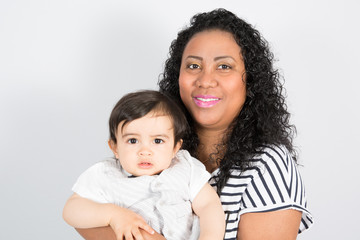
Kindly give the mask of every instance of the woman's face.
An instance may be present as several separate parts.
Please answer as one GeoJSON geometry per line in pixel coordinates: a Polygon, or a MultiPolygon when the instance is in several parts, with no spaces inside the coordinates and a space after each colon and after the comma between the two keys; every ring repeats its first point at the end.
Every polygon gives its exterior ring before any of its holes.
{"type": "Polygon", "coordinates": [[[197,127],[218,130],[226,130],[235,117],[240,113],[246,98],[245,68],[243,60],[240,52],[240,48],[230,33],[218,30],[210,30],[198,33],[192,37],[186,46],[183,53],[180,71],[179,80],[180,95],[183,102],[197,124],[197,127]]]}

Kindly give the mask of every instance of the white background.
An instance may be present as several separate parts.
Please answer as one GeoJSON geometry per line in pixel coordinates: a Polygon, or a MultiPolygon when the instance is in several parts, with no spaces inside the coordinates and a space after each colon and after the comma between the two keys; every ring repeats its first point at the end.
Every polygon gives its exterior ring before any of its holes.
{"type": "Polygon", "coordinates": [[[38,0],[0,0],[0,200],[0,239],[8,240],[15,239],[80,239],[76,232],[63,221],[61,216],[64,203],[71,193],[71,187],[80,173],[95,162],[112,155],[107,146],[107,121],[111,110],[115,103],[125,92],[141,89],[157,89],[157,81],[167,55],[170,43],[193,14],[222,7],[232,11],[256,27],[270,43],[277,60],[276,65],[285,77],[289,109],[292,114],[292,121],[298,127],[298,135],[294,142],[300,149],[301,172],[306,183],[309,207],[317,223],[311,229],[300,235],[298,239],[357,239],[360,191],[359,180],[359,106],[360,100],[358,91],[360,62],[359,1],[304,0],[252,1],[233,0],[223,1],[124,1],[64,0],[60,1],[38,0]]]}

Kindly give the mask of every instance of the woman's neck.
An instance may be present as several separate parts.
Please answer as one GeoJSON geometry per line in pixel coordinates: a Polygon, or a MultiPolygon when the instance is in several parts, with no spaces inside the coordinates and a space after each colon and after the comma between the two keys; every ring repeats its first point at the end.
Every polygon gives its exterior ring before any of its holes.
{"type": "Polygon", "coordinates": [[[219,167],[220,162],[217,161],[217,159],[222,158],[225,153],[226,148],[223,144],[223,139],[227,129],[219,129],[215,130],[211,129],[197,128],[197,132],[199,140],[199,145],[197,150],[198,154],[197,154],[200,161],[204,164],[206,168],[210,173],[219,167]]]}

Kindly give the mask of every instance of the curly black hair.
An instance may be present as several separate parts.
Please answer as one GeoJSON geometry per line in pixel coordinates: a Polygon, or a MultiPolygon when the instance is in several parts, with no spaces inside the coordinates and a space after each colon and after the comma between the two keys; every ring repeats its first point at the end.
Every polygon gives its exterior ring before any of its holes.
{"type": "Polygon", "coordinates": [[[165,63],[165,69],[158,82],[161,92],[177,100],[185,112],[191,128],[190,134],[184,140],[183,148],[187,149],[193,156],[197,156],[197,148],[199,143],[192,118],[182,102],[180,97],[178,80],[183,52],[190,39],[197,33],[208,30],[219,30],[228,32],[232,34],[236,42],[240,47],[245,66],[246,76],[246,88],[247,94],[245,102],[239,114],[234,120],[222,142],[218,145],[217,150],[225,145],[226,149],[222,159],[217,159],[220,171],[216,181],[218,195],[229,177],[231,168],[235,167],[244,170],[250,166],[250,160],[260,150],[268,145],[281,145],[286,147],[296,162],[297,154],[293,144],[293,138],[296,133],[296,127],[289,123],[290,114],[287,110],[283,85],[279,72],[273,67],[274,57],[270,51],[268,42],[262,37],[260,33],[249,24],[231,12],[224,9],[216,9],[209,12],[196,14],[190,21],[190,25],[179,32],[177,38],[171,43],[169,57],[165,63]]]}

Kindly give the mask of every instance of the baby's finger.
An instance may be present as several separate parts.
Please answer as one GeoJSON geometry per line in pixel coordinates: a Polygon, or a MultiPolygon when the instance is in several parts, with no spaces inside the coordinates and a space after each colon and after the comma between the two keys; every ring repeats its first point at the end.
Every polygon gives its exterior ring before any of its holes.
{"type": "Polygon", "coordinates": [[[124,234],[124,239],[127,240],[134,240],[133,236],[131,231],[129,231],[124,234]]]}
{"type": "Polygon", "coordinates": [[[115,236],[116,236],[116,240],[123,240],[124,239],[124,235],[122,231],[118,231],[114,230],[115,236]]]}
{"type": "Polygon", "coordinates": [[[139,227],[143,229],[150,234],[154,234],[155,232],[148,224],[144,223],[142,224],[140,224],[139,227]]]}
{"type": "Polygon", "coordinates": [[[122,234],[116,234],[116,240],[124,240],[124,235],[122,234]]]}
{"type": "Polygon", "coordinates": [[[136,240],[144,240],[144,239],[138,228],[134,228],[132,232],[132,234],[136,240]]]}

